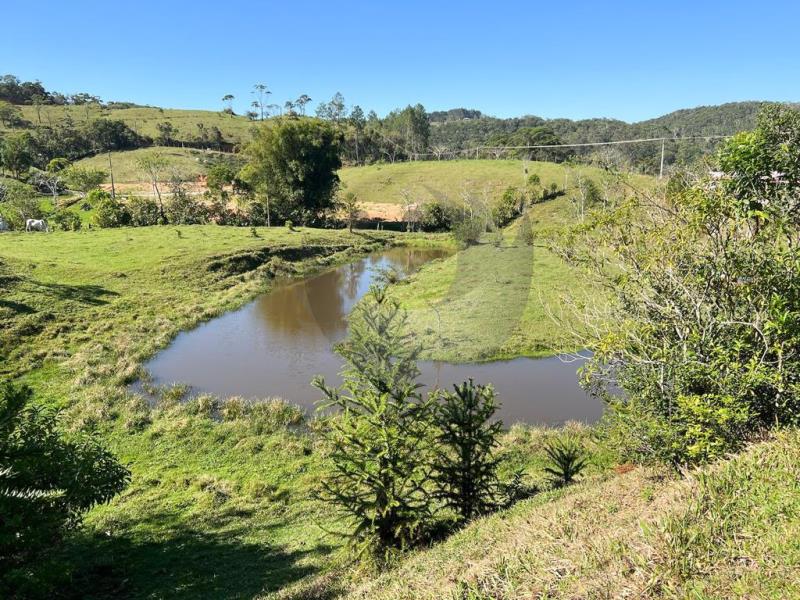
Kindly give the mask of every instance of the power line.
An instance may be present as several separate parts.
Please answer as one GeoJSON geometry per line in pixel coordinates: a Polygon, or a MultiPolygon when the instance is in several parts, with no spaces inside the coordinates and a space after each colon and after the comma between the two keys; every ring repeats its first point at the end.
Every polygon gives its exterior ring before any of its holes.
{"type": "Polygon", "coordinates": [[[584,147],[638,143],[695,140],[699,140],[726,139],[732,137],[731,135],[715,135],[713,136],[697,136],[644,138],[628,140],[621,140],[601,142],[593,142],[566,144],[533,145],[517,146],[478,146],[472,149],[466,149],[461,151],[484,150],[528,149],[560,148],[573,147],[584,147]]]}

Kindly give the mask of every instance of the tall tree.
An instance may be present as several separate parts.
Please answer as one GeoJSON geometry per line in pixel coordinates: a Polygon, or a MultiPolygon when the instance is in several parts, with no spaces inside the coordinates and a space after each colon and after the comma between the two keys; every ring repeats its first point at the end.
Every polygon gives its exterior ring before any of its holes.
{"type": "Polygon", "coordinates": [[[306,115],[306,105],[312,100],[307,94],[303,94],[295,101],[295,105],[298,106],[302,115],[306,115]]]}
{"type": "Polygon", "coordinates": [[[169,162],[165,156],[160,152],[154,151],[137,158],[137,166],[150,182],[155,196],[157,197],[159,208],[159,215],[162,225],[167,222],[161,190],[160,186],[164,179],[169,162]]]}
{"type": "Polygon", "coordinates": [[[339,154],[340,136],[330,124],[314,118],[300,119],[283,117],[266,121],[258,128],[246,150],[249,160],[246,176],[253,187],[264,189],[272,201],[273,211],[283,218],[302,223],[318,223],[333,205],[333,198],[339,183],[337,172],[341,165],[339,154]]]}
{"type": "Polygon", "coordinates": [[[33,149],[33,138],[28,132],[12,133],[5,137],[0,148],[0,160],[4,166],[10,170],[15,178],[19,178],[30,169],[34,162],[33,149]]]}
{"type": "Polygon", "coordinates": [[[330,448],[331,473],[321,481],[320,496],[337,507],[354,524],[350,538],[360,550],[383,550],[403,547],[416,541],[430,516],[432,502],[425,485],[429,478],[428,465],[430,400],[419,395],[417,358],[419,350],[405,330],[405,317],[397,303],[387,298],[384,289],[376,288],[357,308],[352,318],[349,337],[337,350],[347,362],[342,388],[331,388],[319,377],[312,382],[325,396],[320,408],[336,408],[337,414],[323,434],[330,448]]]}
{"type": "Polygon", "coordinates": [[[257,94],[257,99],[254,103],[258,108],[260,112],[260,120],[264,121],[265,115],[265,98],[271,94],[266,85],[262,83],[258,83],[253,86],[254,88],[253,93],[257,94]]]}
{"type": "Polygon", "coordinates": [[[235,98],[235,96],[231,94],[227,94],[222,98],[222,102],[226,104],[223,112],[225,112],[231,116],[231,117],[235,114],[232,107],[232,103],[235,98]]]}

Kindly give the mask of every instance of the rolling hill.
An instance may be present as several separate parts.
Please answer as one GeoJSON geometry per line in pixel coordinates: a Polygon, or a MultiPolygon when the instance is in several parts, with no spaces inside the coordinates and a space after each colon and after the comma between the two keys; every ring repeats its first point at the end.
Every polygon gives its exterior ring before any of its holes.
{"type": "MultiPolygon", "coordinates": [[[[231,116],[220,112],[199,110],[168,109],[152,107],[111,108],[97,104],[84,105],[45,105],[39,106],[19,105],[23,118],[34,126],[51,126],[69,119],[77,126],[99,118],[121,120],[138,134],[154,138],[158,135],[158,123],[169,122],[176,130],[175,140],[188,141],[200,135],[199,124],[208,131],[217,126],[225,139],[235,144],[239,144],[248,140],[254,123],[243,116],[231,116]]],[[[0,131],[11,129],[0,122],[0,131]]]]}

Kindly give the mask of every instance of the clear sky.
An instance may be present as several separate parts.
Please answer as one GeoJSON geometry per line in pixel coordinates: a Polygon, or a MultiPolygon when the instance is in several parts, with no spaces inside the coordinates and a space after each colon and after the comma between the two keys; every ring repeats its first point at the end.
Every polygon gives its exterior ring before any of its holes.
{"type": "Polygon", "coordinates": [[[253,83],[264,82],[274,93],[270,101],[282,104],[305,93],[316,103],[341,90],[347,102],[384,114],[395,107],[420,102],[430,111],[463,106],[501,117],[534,114],[550,118],[613,117],[635,122],[680,108],[750,99],[800,101],[800,1],[759,1],[548,1],[347,1],[139,0],[131,2],[108,0],[1,0],[0,5],[0,73],[12,73],[24,79],[39,79],[49,88],[68,93],[85,91],[109,100],[126,100],[165,107],[221,109],[221,96],[234,93],[237,113],[248,110],[253,83]]]}

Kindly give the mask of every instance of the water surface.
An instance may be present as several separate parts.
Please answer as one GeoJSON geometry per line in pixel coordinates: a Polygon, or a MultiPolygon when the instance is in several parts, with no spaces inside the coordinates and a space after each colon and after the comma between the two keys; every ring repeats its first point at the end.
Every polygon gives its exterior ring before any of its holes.
{"type": "MultiPolygon", "coordinates": [[[[178,336],[171,345],[145,365],[156,384],[187,383],[196,392],[212,393],[221,397],[238,396],[249,398],[280,397],[311,409],[321,394],[309,383],[315,375],[323,375],[328,383],[338,383],[343,360],[331,350],[332,345],[346,336],[348,315],[383,269],[394,269],[402,275],[409,275],[426,262],[445,256],[446,251],[431,249],[393,248],[305,279],[279,282],[269,291],[242,308],[214,319],[178,336]]],[[[429,389],[433,386],[446,387],[471,377],[478,383],[493,383],[502,406],[500,416],[507,425],[517,421],[556,424],[571,419],[592,422],[601,416],[602,408],[598,402],[589,399],[577,384],[576,373],[578,363],[566,363],[554,357],[545,359],[519,358],[515,360],[476,364],[421,363],[421,381],[429,389]]]]}

